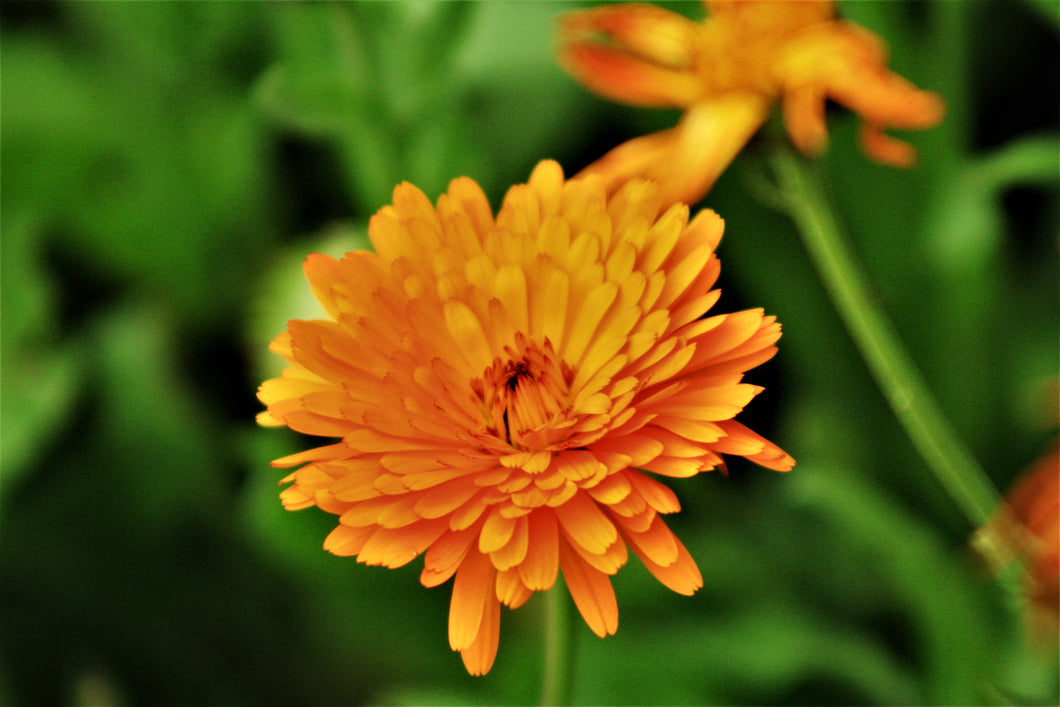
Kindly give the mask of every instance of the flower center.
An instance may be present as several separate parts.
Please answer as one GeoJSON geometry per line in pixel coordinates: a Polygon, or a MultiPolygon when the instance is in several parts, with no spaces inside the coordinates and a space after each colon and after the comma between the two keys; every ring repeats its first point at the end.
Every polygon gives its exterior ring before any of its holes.
{"type": "Polygon", "coordinates": [[[574,375],[567,365],[559,360],[548,341],[542,346],[526,341],[525,337],[518,335],[515,347],[505,347],[504,356],[498,356],[486,370],[482,378],[474,381],[473,386],[483,404],[483,411],[489,429],[506,442],[519,449],[542,449],[553,441],[547,432],[558,427],[567,427],[565,414],[571,405],[569,385],[574,375]]]}

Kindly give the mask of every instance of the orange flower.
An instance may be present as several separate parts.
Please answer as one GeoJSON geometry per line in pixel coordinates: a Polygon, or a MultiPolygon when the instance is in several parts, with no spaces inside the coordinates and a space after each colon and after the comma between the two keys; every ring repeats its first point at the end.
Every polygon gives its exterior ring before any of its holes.
{"type": "Polygon", "coordinates": [[[288,510],[316,506],[340,517],[324,548],[367,564],[399,567],[425,552],[421,583],[432,588],[454,576],[448,638],[472,675],[489,671],[497,651],[501,603],[515,609],[535,592],[552,588],[560,570],[584,621],[601,637],[615,632],[619,613],[609,578],[626,562],[628,547],[667,588],[689,595],[703,584],[696,563],[658,515],[680,510],[675,494],[652,476],[687,477],[719,467],[722,454],[738,455],[780,471],[795,463],[785,452],[732,419],[761,389],[741,382],[743,372],[773,356],[781,326],[759,310],[703,317],[719,296],[711,288],[720,270],[714,251],[724,229],[720,217],[706,210],[689,220],[687,205],[664,207],[656,185],[637,179],[609,198],[598,179],[565,180],[557,163],[545,161],[533,171],[528,184],[512,187],[495,219],[481,189],[467,177],[455,180],[435,208],[417,188],[403,183],[369,225],[375,252],[351,252],[341,260],[313,254],[305,262],[306,277],[331,319],[292,322],[270,347],[290,363],[283,376],[262,384],[260,422],[341,441],[274,461],[275,466],[305,465],[290,475],[281,497],[288,510]]]}
{"type": "MultiPolygon", "coordinates": [[[[1009,492],[991,530],[996,534],[1008,529],[1005,522],[1016,524],[1027,569],[1028,583],[1026,590],[1030,611],[1029,615],[1032,631],[1039,635],[1042,643],[1055,648],[1060,614],[1060,442],[1056,442],[1050,452],[1040,458],[1017,482],[1009,492]]],[[[1010,532],[1000,537],[1009,538],[1015,535],[1010,532]]]]}
{"type": "Polygon", "coordinates": [[[601,174],[611,189],[638,175],[659,181],[668,202],[697,202],[765,121],[774,101],[782,99],[785,125],[796,146],[805,153],[818,153],[826,142],[825,101],[829,98],[855,111],[863,118],[862,145],[870,156],[886,165],[909,166],[916,160],[911,146],[883,134],[882,127],[927,129],[942,118],[943,104],[935,94],[922,91],[886,68],[886,50],[879,38],[861,27],[835,18],[832,1],[775,2],[750,0],[704,0],[711,16],[701,24],[654,5],[632,3],[599,7],[566,15],[561,22],[561,62],[575,78],[605,97],[636,105],[683,108],[686,113],[675,128],[625,142],[585,169],[584,174],[601,174]]]}

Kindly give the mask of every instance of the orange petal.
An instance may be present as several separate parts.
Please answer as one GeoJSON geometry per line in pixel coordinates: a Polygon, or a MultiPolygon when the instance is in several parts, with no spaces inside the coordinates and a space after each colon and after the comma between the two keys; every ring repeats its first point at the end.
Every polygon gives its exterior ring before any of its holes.
{"type": "Polygon", "coordinates": [[[340,524],[330,532],[324,543],[324,550],[340,556],[354,556],[358,554],[373,531],[373,527],[354,528],[340,524]]]}
{"type": "Polygon", "coordinates": [[[595,486],[585,491],[598,503],[604,506],[608,506],[623,501],[632,491],[632,486],[627,475],[620,473],[612,473],[595,486]]]}
{"type": "Polygon", "coordinates": [[[500,623],[500,603],[494,596],[488,596],[482,613],[482,617],[476,637],[468,647],[460,651],[462,660],[470,675],[485,675],[493,665],[498,650],[500,623]]]}
{"type": "Polygon", "coordinates": [[[649,471],[655,474],[677,478],[686,478],[694,476],[710,466],[699,459],[683,458],[660,456],[645,467],[649,471]]]}
{"type": "Polygon", "coordinates": [[[305,260],[302,266],[306,278],[310,283],[313,293],[332,319],[336,319],[347,307],[341,305],[335,297],[334,285],[342,282],[342,267],[336,259],[317,253],[311,253],[305,260]]]}
{"type": "Polygon", "coordinates": [[[783,84],[785,125],[795,144],[801,151],[812,154],[820,151],[826,139],[824,109],[826,97],[832,99],[859,115],[872,127],[861,137],[867,153],[876,160],[894,166],[910,166],[915,153],[904,143],[884,137],[879,131],[880,127],[919,129],[931,127],[942,119],[945,105],[936,94],[919,89],[906,79],[888,70],[886,63],[886,49],[879,37],[859,26],[848,22],[836,21],[819,25],[804,32],[788,45],[777,59],[774,69],[783,84]]]}
{"type": "Polygon", "coordinates": [[[611,100],[640,106],[680,108],[689,105],[701,91],[700,83],[694,73],[652,64],[619,51],[590,43],[580,42],[570,42],[560,53],[559,62],[572,76],[591,90],[611,100]]]}
{"type": "Polygon", "coordinates": [[[747,93],[725,95],[691,105],[676,128],[636,138],[620,145],[580,172],[578,176],[599,175],[610,192],[633,177],[645,177],[654,181],[660,186],[664,202],[694,204],[702,198],[768,116],[769,101],[759,95],[747,93]]]}
{"type": "Polygon", "coordinates": [[[303,452],[293,454],[272,461],[270,465],[281,468],[293,466],[304,463],[314,461],[339,459],[350,454],[352,450],[343,443],[338,443],[314,448],[303,452]]]}
{"type": "Polygon", "coordinates": [[[606,552],[601,554],[588,553],[583,547],[575,543],[569,543],[570,547],[587,563],[595,569],[608,575],[614,575],[628,561],[628,549],[626,543],[620,540],[610,546],[606,552]]]}
{"type": "Polygon", "coordinates": [[[618,625],[618,612],[617,601],[608,575],[592,567],[562,539],[559,548],[563,576],[573,599],[583,618],[594,633],[602,638],[615,633],[618,625]]]}
{"type": "Polygon", "coordinates": [[[497,575],[496,586],[497,599],[511,609],[515,609],[524,604],[534,592],[525,586],[517,570],[513,568],[508,570],[499,571],[497,575]]]}
{"type": "Polygon", "coordinates": [[[640,495],[649,506],[659,513],[674,513],[680,511],[680,504],[675,493],[667,486],[639,471],[629,470],[626,475],[635,491],[640,495]]]}
{"type": "Polygon", "coordinates": [[[423,570],[421,574],[421,583],[427,587],[437,586],[446,581],[455,573],[460,566],[477,536],[477,528],[471,528],[465,530],[445,533],[429,547],[425,557],[423,570]]]}
{"type": "Polygon", "coordinates": [[[631,534],[627,537],[630,546],[654,577],[671,590],[684,595],[690,595],[703,586],[702,576],[694,560],[686,548],[677,537],[670,534],[676,547],[676,557],[668,564],[660,564],[653,559],[652,555],[643,548],[639,542],[639,537],[631,534]]]}
{"type": "Polygon", "coordinates": [[[794,459],[779,447],[735,420],[730,420],[717,423],[726,431],[726,437],[711,445],[712,449],[723,454],[732,453],[744,456],[749,460],[764,467],[779,471],[789,471],[795,464],[794,459]],[[738,450],[729,453],[730,449],[738,450]],[[757,447],[757,451],[749,451],[757,447]]]}
{"type": "Polygon", "coordinates": [[[620,46],[625,50],[658,64],[679,68],[689,66],[695,61],[695,45],[697,41],[698,24],[673,11],[651,4],[626,3],[598,7],[570,13],[560,18],[560,34],[572,38],[598,38],[620,46]]]}
{"type": "Polygon", "coordinates": [[[861,144],[866,154],[874,160],[885,165],[902,168],[909,168],[916,164],[917,156],[916,151],[907,143],[884,134],[878,127],[865,123],[862,127],[860,133],[861,144]]]}
{"type": "Polygon", "coordinates": [[[485,521],[480,532],[478,547],[480,552],[487,554],[500,549],[508,544],[515,530],[517,520],[501,515],[498,509],[495,505],[486,516],[485,521]]]}
{"type": "Polygon", "coordinates": [[[377,528],[367,540],[358,555],[358,560],[368,565],[379,565],[390,568],[395,568],[403,566],[421,554],[437,540],[448,529],[444,521],[419,522],[411,526],[397,529],[377,528]]]}
{"type": "Polygon", "coordinates": [[[452,649],[462,651],[471,648],[480,631],[484,616],[487,612],[487,604],[496,604],[494,581],[495,569],[487,556],[473,549],[466,556],[457,571],[452,592],[449,617],[449,641],[452,649]]]}
{"type": "Polygon", "coordinates": [[[785,127],[795,147],[806,155],[817,156],[822,152],[827,142],[828,134],[825,111],[825,97],[822,89],[814,85],[797,87],[785,93],[782,110],[785,127]]]}
{"type": "Polygon", "coordinates": [[[606,468],[590,450],[568,450],[563,453],[555,456],[552,467],[565,478],[575,482],[587,480],[601,471],[606,472],[606,468]]]}
{"type": "Polygon", "coordinates": [[[566,537],[589,552],[598,555],[605,553],[617,539],[617,532],[613,524],[590,497],[582,491],[573,495],[570,500],[554,510],[566,537]]]}
{"type": "MultiPolygon", "coordinates": [[[[527,554],[529,542],[529,523],[526,516],[521,516],[513,520],[514,525],[513,530],[507,542],[500,548],[490,553],[491,560],[498,570],[507,570],[523,562],[527,554]]],[[[485,524],[483,529],[485,533],[485,524]]]]}
{"type": "Polygon", "coordinates": [[[679,14],[653,5],[628,3],[601,7],[569,14],[560,20],[560,63],[577,79],[596,92],[614,100],[640,105],[663,107],[681,107],[689,104],[701,92],[700,82],[694,71],[697,24],[679,14]]]}
{"type": "Polygon", "coordinates": [[[656,515],[647,529],[639,532],[626,529],[624,535],[636,549],[639,555],[648,557],[656,564],[663,567],[671,565],[678,558],[678,551],[676,538],[660,517],[656,515]]]}
{"type": "Polygon", "coordinates": [[[527,588],[537,591],[550,589],[555,582],[559,564],[559,537],[557,521],[554,513],[551,509],[543,508],[534,511],[527,516],[529,536],[526,557],[518,567],[519,575],[527,588]]]}

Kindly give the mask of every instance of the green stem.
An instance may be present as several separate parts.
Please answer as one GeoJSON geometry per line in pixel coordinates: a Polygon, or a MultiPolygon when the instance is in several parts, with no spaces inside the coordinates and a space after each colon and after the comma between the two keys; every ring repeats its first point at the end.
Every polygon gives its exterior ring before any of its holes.
{"type": "Polygon", "coordinates": [[[563,581],[558,577],[555,585],[545,593],[544,646],[545,651],[541,697],[541,705],[548,707],[569,704],[571,680],[569,597],[562,589],[563,581]]]}
{"type": "MultiPolygon", "coordinates": [[[[818,179],[789,148],[777,148],[771,159],[787,211],[796,224],[806,247],[841,317],[893,411],[920,455],[971,524],[977,528],[985,525],[999,507],[1000,498],[994,486],[952,428],[934,400],[883,311],[873,303],[863,274],[856,264],[837,225],[818,179]]],[[[999,546],[988,550],[997,559],[1012,556],[999,546]]]]}

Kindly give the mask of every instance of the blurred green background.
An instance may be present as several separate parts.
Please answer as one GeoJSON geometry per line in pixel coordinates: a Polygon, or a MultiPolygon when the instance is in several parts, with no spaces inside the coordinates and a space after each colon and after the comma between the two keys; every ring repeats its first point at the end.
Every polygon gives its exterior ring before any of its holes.
{"type": "MultiPolygon", "coordinates": [[[[399,570],[372,569],[320,549],[334,518],[316,510],[283,512],[271,460],[311,444],[293,433],[255,427],[255,386],[278,369],[265,346],[289,319],[313,311],[299,265],[309,251],[342,252],[364,246],[364,225],[402,179],[418,185],[433,199],[459,174],[475,178],[495,203],[542,158],[557,158],[571,174],[622,140],[673,124],[677,114],[612,105],[588,93],[559,71],[552,56],[555,16],[576,5],[547,2],[258,3],[254,2],[42,2],[2,3],[2,481],[0,501],[0,703],[7,705],[520,704],[537,701],[542,597],[503,615],[500,656],[488,677],[470,678],[446,641],[449,585],[429,591],[418,584],[419,562],[399,570]]],[[[574,700],[587,704],[851,705],[1056,703],[1056,657],[1025,644],[1018,614],[967,545],[971,530],[916,455],[880,396],[833,311],[789,221],[753,199],[752,183],[761,166],[753,144],[703,202],[726,217],[719,311],[760,306],[780,317],[785,331],[777,358],[748,376],[767,388],[741,418],[797,457],[796,470],[781,475],[733,459],[730,472],[673,482],[685,509],[669,521],[700,564],[706,586],[691,599],[668,592],[633,559],[614,579],[622,617],[618,635],[600,641],[580,622],[575,631],[574,700]]],[[[1058,289],[1060,12],[1055,2],[980,0],[965,2],[849,2],[841,12],[887,38],[895,70],[946,98],[949,115],[939,128],[910,136],[923,159],[909,172],[877,166],[859,154],[854,117],[835,109],[825,167],[838,211],[882,301],[945,411],[1000,489],[1006,488],[1055,436],[1060,300],[1058,289]]],[[[697,17],[698,3],[669,5],[697,17]]]]}

